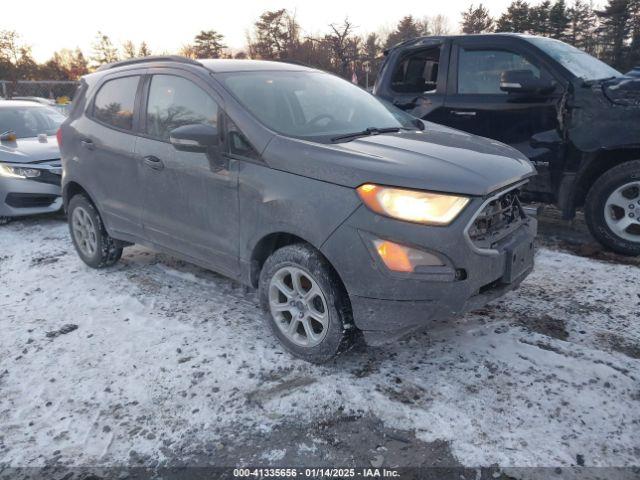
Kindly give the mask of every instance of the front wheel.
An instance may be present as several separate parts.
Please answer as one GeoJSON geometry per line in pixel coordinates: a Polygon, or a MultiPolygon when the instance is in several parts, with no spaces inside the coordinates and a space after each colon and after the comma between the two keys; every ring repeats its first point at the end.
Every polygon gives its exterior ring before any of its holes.
{"type": "Polygon", "coordinates": [[[304,244],[296,244],[281,248],[272,254],[266,261],[261,271],[259,284],[261,304],[267,312],[267,321],[273,333],[290,353],[305,360],[315,363],[326,362],[348,348],[352,342],[350,332],[352,324],[348,298],[337,275],[323,256],[316,249],[304,244]]]}
{"type": "Polygon", "coordinates": [[[115,264],[120,258],[122,254],[122,247],[112,238],[108,235],[97,210],[85,195],[80,194],[73,197],[69,202],[68,215],[68,223],[73,243],[80,258],[89,266],[93,268],[103,268],[115,264]]]}
{"type": "Polygon", "coordinates": [[[617,253],[633,256],[640,255],[640,159],[618,165],[604,173],[593,185],[589,191],[585,204],[585,218],[590,231],[599,242],[617,253]]]}
{"type": "Polygon", "coordinates": [[[1,225],[5,225],[7,224],[11,221],[11,217],[1,216],[0,217],[0,227],[1,225]]]}

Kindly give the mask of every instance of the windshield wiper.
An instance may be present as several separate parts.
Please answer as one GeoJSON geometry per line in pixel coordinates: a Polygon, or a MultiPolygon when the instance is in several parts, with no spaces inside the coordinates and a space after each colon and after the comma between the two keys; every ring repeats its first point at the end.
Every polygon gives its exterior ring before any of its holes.
{"type": "Polygon", "coordinates": [[[393,133],[401,131],[399,127],[391,127],[383,128],[369,127],[362,131],[342,135],[331,138],[332,143],[333,142],[345,139],[358,138],[356,137],[365,136],[376,135],[386,133],[393,133]]]}

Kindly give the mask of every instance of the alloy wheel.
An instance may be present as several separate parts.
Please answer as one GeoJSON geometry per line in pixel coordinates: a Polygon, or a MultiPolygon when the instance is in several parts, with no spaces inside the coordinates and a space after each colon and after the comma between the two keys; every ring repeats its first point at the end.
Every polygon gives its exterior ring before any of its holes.
{"type": "Polygon", "coordinates": [[[329,324],[329,315],[325,295],[311,274],[300,268],[293,266],[286,266],[279,269],[272,277],[269,284],[269,303],[270,311],[278,327],[284,336],[296,345],[309,348],[318,345],[326,336],[329,324]]]}
{"type": "Polygon", "coordinates": [[[640,182],[637,181],[624,184],[616,189],[610,194],[605,203],[605,219],[609,228],[619,237],[632,242],[640,242],[640,182]]]}
{"type": "Polygon", "coordinates": [[[88,257],[93,257],[97,249],[97,236],[94,223],[88,212],[82,207],[76,207],[73,212],[72,217],[72,228],[77,245],[84,255],[88,257]]]}

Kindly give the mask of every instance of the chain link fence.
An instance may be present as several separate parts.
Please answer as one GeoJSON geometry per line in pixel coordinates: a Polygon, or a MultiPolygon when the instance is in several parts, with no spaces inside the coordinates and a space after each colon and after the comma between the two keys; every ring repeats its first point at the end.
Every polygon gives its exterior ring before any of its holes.
{"type": "Polygon", "coordinates": [[[75,81],[60,81],[56,80],[48,81],[16,81],[0,80],[0,97],[7,99],[15,99],[30,100],[49,105],[66,114],[72,101],[79,82],[75,81]]]}

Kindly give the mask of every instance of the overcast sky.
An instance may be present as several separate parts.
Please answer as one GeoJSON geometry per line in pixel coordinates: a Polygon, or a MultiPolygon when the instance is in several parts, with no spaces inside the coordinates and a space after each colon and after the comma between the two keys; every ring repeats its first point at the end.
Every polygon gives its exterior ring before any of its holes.
{"type": "MultiPolygon", "coordinates": [[[[295,11],[305,33],[313,34],[326,31],[328,23],[339,22],[347,16],[358,26],[358,33],[377,31],[382,27],[391,28],[402,17],[409,14],[419,17],[443,14],[449,17],[452,29],[459,29],[460,12],[468,8],[469,2],[462,0],[400,0],[396,1],[354,0],[182,0],[165,1],[133,0],[58,0],[54,2],[30,0],[3,0],[0,18],[0,29],[16,30],[22,36],[22,41],[32,46],[34,56],[39,62],[48,59],[55,50],[79,47],[88,55],[98,29],[109,35],[117,46],[128,39],[137,43],[145,39],[155,53],[175,52],[183,45],[191,41],[196,33],[204,29],[215,29],[224,35],[228,46],[238,50],[245,45],[246,34],[262,11],[283,8],[295,11]]],[[[493,15],[499,15],[511,0],[482,0],[493,15]]]]}

